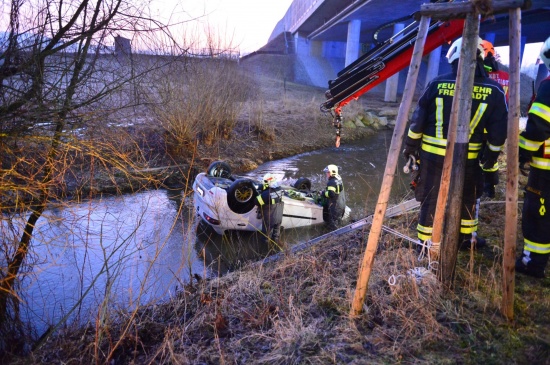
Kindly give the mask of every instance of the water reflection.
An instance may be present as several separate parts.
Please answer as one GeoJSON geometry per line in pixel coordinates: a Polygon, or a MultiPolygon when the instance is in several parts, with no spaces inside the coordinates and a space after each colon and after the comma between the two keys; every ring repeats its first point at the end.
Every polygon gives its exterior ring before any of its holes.
{"type": "Polygon", "coordinates": [[[196,238],[194,247],[199,258],[203,260],[204,266],[208,269],[205,274],[210,277],[215,276],[221,276],[227,273],[238,269],[247,263],[259,261],[271,255],[282,251],[297,243],[305,241],[328,232],[326,228],[322,226],[282,230],[279,244],[273,242],[267,243],[263,242],[260,238],[261,233],[246,231],[228,231],[222,236],[218,234],[207,224],[199,222],[196,227],[196,238]]]}
{"type": "Polygon", "coordinates": [[[34,253],[40,260],[33,269],[32,275],[22,282],[23,301],[28,304],[27,317],[41,327],[55,322],[62,316],[71,312],[71,319],[77,321],[88,321],[90,312],[96,311],[103,305],[130,308],[173,295],[177,287],[187,280],[190,271],[199,271],[203,269],[192,248],[195,235],[190,229],[192,215],[180,200],[170,198],[172,193],[162,190],[158,190],[117,197],[103,198],[80,204],[64,205],[46,212],[36,228],[36,235],[33,240],[34,253]]]}

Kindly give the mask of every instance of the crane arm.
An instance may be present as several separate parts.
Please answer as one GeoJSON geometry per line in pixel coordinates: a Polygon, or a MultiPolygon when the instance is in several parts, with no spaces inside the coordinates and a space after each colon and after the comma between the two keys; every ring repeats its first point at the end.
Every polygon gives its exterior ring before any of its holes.
{"type": "MultiPolygon", "coordinates": [[[[373,88],[409,65],[413,50],[418,34],[419,22],[415,21],[395,35],[374,48],[340,71],[335,80],[330,80],[328,84],[329,88],[325,93],[327,100],[320,105],[323,112],[334,112],[333,124],[337,130],[336,145],[339,145],[341,122],[341,111],[343,107],[353,100],[355,100],[373,88]]],[[[464,23],[464,19],[443,21],[433,21],[430,25],[424,48],[423,55],[426,55],[444,43],[452,41],[462,34],[464,23]]]]}

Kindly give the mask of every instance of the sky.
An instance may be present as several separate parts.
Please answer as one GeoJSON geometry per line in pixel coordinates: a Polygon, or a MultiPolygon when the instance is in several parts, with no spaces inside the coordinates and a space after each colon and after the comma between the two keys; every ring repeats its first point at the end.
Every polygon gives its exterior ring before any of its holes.
{"type": "MultiPolygon", "coordinates": [[[[536,63],[539,57],[541,47],[543,43],[533,43],[529,44],[526,44],[521,65],[521,72],[525,73],[534,78],[536,77],[537,70],[536,63]]],[[[509,47],[505,47],[495,47],[495,50],[499,56],[499,61],[503,64],[509,66],[509,47]]]]}
{"type": "MultiPolygon", "coordinates": [[[[522,66],[528,65],[536,62],[539,56],[540,50],[542,43],[532,43],[525,45],[523,63],[522,61],[522,66]]],[[[495,47],[495,51],[499,54],[501,63],[508,65],[509,63],[509,47],[495,47]]]]}
{"type": "MultiPolygon", "coordinates": [[[[293,0],[156,0],[157,4],[157,12],[168,13],[175,17],[196,18],[198,23],[203,26],[208,24],[214,30],[232,39],[232,45],[238,47],[241,54],[247,54],[257,50],[266,44],[275,26],[283,17],[293,0]]],[[[528,67],[536,63],[541,43],[526,45],[525,54],[522,67],[528,67]]],[[[500,53],[502,63],[508,65],[508,47],[498,47],[496,51],[500,53]]]]}
{"type": "Polygon", "coordinates": [[[276,25],[284,16],[293,0],[155,0],[151,9],[154,13],[172,16],[172,19],[177,18],[189,19],[196,18],[200,26],[208,25],[215,31],[232,39],[232,45],[238,47],[241,54],[247,54],[256,51],[267,43],[270,35],[276,25]]]}

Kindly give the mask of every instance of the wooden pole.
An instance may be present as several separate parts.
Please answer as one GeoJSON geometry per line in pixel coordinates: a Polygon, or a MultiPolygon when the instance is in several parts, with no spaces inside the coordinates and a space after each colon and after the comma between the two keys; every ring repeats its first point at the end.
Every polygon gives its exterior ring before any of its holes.
{"type": "Polygon", "coordinates": [[[449,127],[447,135],[447,145],[434,219],[431,254],[434,259],[438,257],[441,249],[439,277],[446,284],[450,285],[452,281],[458,245],[457,240],[459,234],[466,160],[467,160],[469,134],[470,130],[471,94],[474,78],[479,25],[479,18],[477,14],[469,14],[466,19],[455,87],[455,92],[450,116],[449,127]]]}
{"type": "Polygon", "coordinates": [[[421,10],[413,15],[417,20],[423,16],[429,17],[435,20],[448,19],[454,19],[465,18],[467,14],[476,13],[480,14],[483,16],[509,12],[509,9],[521,8],[525,10],[529,9],[532,5],[532,0],[498,0],[488,1],[459,1],[439,3],[427,3],[421,5],[421,10]]]}
{"type": "Polygon", "coordinates": [[[408,118],[420,66],[430,20],[430,17],[421,17],[417,39],[415,43],[402,100],[398,113],[390,147],[382,184],[369,235],[366,250],[360,267],[350,315],[354,316],[361,313],[365,301],[368,284],[384,218],[395,174],[403,137],[408,118]]]}
{"type": "MultiPolygon", "coordinates": [[[[442,177],[441,186],[447,187],[448,193],[446,200],[444,189],[440,189],[439,199],[443,199],[443,203],[438,202],[435,215],[433,235],[439,234],[441,239],[441,254],[439,276],[442,282],[448,287],[452,286],[458,250],[458,240],[460,229],[461,216],[463,201],[463,193],[465,170],[467,160],[469,139],[472,101],[472,93],[476,66],[477,50],[479,39],[479,15],[475,13],[467,14],[462,40],[462,44],[452,110],[459,109],[450,115],[456,116],[457,120],[451,120],[451,126],[448,133],[457,135],[447,137],[447,150],[444,165],[445,178],[442,177]],[[454,143],[454,148],[448,149],[454,143]],[[444,230],[445,234],[440,233],[444,230]]],[[[475,206],[472,206],[473,215],[475,206]]]]}
{"type": "Polygon", "coordinates": [[[519,129],[520,103],[520,61],[521,39],[521,9],[518,8],[509,10],[509,45],[510,49],[509,100],[509,106],[507,136],[507,174],[506,197],[506,217],[504,241],[503,264],[503,290],[501,311],[504,316],[510,320],[513,318],[515,259],[515,252],[517,237],[518,193],[518,151],[519,129]]]}

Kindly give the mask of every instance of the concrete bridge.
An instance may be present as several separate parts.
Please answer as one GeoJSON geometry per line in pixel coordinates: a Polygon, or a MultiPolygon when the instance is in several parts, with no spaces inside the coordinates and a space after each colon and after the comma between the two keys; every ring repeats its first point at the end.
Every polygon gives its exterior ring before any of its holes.
{"type": "MultiPolygon", "coordinates": [[[[336,78],[336,74],[371,48],[379,41],[383,41],[402,29],[413,20],[411,16],[414,12],[419,11],[421,5],[428,2],[427,0],[294,0],[284,16],[278,23],[271,34],[268,44],[247,57],[263,53],[295,54],[296,66],[301,71],[294,73],[295,81],[315,86],[328,87],[328,80],[336,78]]],[[[530,8],[522,11],[522,48],[529,43],[543,42],[550,34],[550,0],[532,0],[530,8]]],[[[483,39],[491,41],[495,47],[507,45],[509,16],[505,13],[497,15],[492,19],[481,22],[480,35],[483,39]]],[[[445,44],[435,50],[425,59],[420,71],[419,81],[423,86],[436,75],[450,69],[444,56],[449,46],[445,44]]],[[[396,101],[397,88],[402,89],[407,70],[403,70],[401,79],[397,74],[377,88],[385,88],[386,101],[396,101]]]]}

